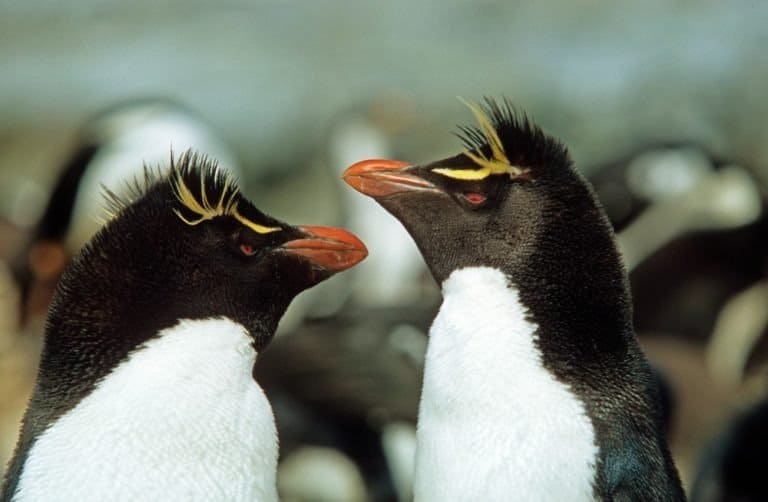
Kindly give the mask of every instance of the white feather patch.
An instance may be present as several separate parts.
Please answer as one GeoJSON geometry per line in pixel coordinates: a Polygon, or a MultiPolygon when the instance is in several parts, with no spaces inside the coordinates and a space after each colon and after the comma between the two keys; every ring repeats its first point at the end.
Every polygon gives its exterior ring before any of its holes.
{"type": "Polygon", "coordinates": [[[168,329],[133,353],[74,408],[58,420],[37,439],[26,461],[15,500],[249,500],[276,501],[277,437],[271,406],[251,375],[256,353],[244,327],[226,319],[185,320],[168,329]]]}
{"type": "Polygon", "coordinates": [[[489,268],[465,268],[453,272],[443,284],[444,301],[430,331],[417,435],[415,501],[477,500],[490,501],[524,500],[529,501],[571,501],[592,500],[597,454],[594,431],[583,405],[567,385],[557,380],[542,364],[540,351],[534,344],[535,325],[528,321],[516,290],[500,270],[489,268]]]}

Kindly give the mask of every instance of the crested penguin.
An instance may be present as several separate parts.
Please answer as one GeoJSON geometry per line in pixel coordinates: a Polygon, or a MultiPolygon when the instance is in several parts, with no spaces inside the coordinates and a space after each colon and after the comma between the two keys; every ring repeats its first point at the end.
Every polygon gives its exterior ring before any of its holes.
{"type": "Polygon", "coordinates": [[[251,374],[257,356],[272,338],[281,315],[296,294],[361,261],[368,252],[353,234],[334,227],[292,226],[264,214],[242,196],[235,181],[210,160],[189,151],[172,163],[166,175],[148,170],[128,198],[107,193],[111,218],[65,270],[49,311],[37,382],[25,416],[18,444],[5,479],[1,500],[201,500],[276,500],[277,437],[271,406],[251,374]]]}
{"type": "Polygon", "coordinates": [[[26,242],[18,251],[12,263],[12,271],[20,293],[20,321],[23,326],[28,319],[44,315],[63,269],[72,257],[96,232],[100,226],[95,216],[102,205],[101,188],[105,187],[118,194],[122,193],[125,180],[141,174],[143,164],[154,165],[165,161],[171,148],[177,151],[192,149],[216,159],[218,165],[237,176],[241,169],[231,148],[215,129],[193,110],[172,100],[156,98],[143,98],[118,102],[91,117],[81,126],[72,150],[60,166],[48,199],[26,242]]]}
{"type": "Polygon", "coordinates": [[[465,150],[456,156],[420,165],[388,160],[367,160],[354,164],[343,174],[347,184],[376,200],[407,228],[443,293],[443,303],[430,329],[418,421],[414,492],[416,500],[684,500],[684,494],[666,442],[659,403],[659,390],[633,331],[627,276],[609,223],[588,183],[574,168],[564,145],[548,136],[508,102],[501,103],[488,99],[482,104],[468,103],[479,126],[460,128],[465,150]]]}

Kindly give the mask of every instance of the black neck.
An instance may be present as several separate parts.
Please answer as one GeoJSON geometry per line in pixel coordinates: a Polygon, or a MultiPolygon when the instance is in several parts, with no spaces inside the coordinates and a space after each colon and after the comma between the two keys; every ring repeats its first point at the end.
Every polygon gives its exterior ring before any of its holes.
{"type": "Polygon", "coordinates": [[[594,364],[603,364],[613,356],[622,359],[630,351],[636,350],[632,324],[631,298],[627,276],[609,223],[588,185],[572,186],[553,196],[557,203],[557,211],[551,218],[542,218],[543,225],[536,238],[532,251],[521,256],[505,270],[513,283],[520,290],[520,298],[539,328],[538,342],[548,366],[566,372],[594,364]]]}

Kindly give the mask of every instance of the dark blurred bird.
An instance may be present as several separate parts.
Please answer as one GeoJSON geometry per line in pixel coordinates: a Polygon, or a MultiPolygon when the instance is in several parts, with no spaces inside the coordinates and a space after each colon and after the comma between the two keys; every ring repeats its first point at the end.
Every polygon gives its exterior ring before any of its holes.
{"type": "Polygon", "coordinates": [[[137,182],[129,200],[110,194],[112,217],[66,269],[50,309],[37,383],[26,413],[15,455],[7,473],[1,500],[147,500],[199,498],[217,500],[276,500],[277,437],[270,404],[251,376],[256,357],[271,340],[280,317],[296,294],[361,261],[368,252],[354,235],[333,227],[294,227],[265,215],[241,195],[237,184],[210,161],[189,152],[172,164],[168,175],[147,175],[143,187],[137,182]]]}
{"type": "MultiPolygon", "coordinates": [[[[691,192],[697,190],[697,186],[722,170],[736,164],[725,157],[714,153],[704,145],[689,141],[667,141],[642,144],[616,156],[585,168],[594,189],[616,231],[619,232],[632,223],[644,212],[659,202],[679,200],[691,192]]],[[[703,212],[705,205],[698,208],[703,212]]]]}
{"type": "Polygon", "coordinates": [[[590,179],[612,223],[619,234],[619,241],[630,275],[634,305],[634,322],[638,332],[671,334],[702,342],[711,337],[719,313],[732,298],[765,277],[768,252],[768,220],[765,209],[766,203],[752,169],[724,156],[716,155],[703,146],[689,142],[669,142],[642,146],[618,158],[590,168],[590,179]]]}
{"type": "Polygon", "coordinates": [[[760,182],[759,171],[744,154],[735,154],[740,160],[716,154],[704,145],[693,142],[678,141],[643,145],[615,159],[590,168],[590,179],[615,228],[619,231],[619,243],[630,274],[636,331],[642,335],[662,335],[665,339],[684,338],[695,344],[706,344],[707,362],[713,377],[724,385],[737,385],[766,358],[764,348],[768,343],[768,316],[764,307],[768,302],[768,215],[765,187],[760,182]]]}
{"type": "Polygon", "coordinates": [[[191,148],[217,159],[220,165],[234,175],[239,174],[239,168],[229,147],[206,122],[193,111],[178,103],[163,99],[138,99],[116,104],[88,119],[81,129],[71,152],[57,168],[56,182],[38,221],[24,244],[17,253],[11,266],[14,277],[20,291],[20,316],[23,323],[28,317],[45,312],[61,273],[72,257],[98,230],[100,223],[96,217],[102,205],[102,186],[120,195],[125,189],[125,180],[140,175],[144,165],[160,165],[165,162],[171,149],[183,151],[191,148]]]}
{"type": "Polygon", "coordinates": [[[665,440],[657,385],[634,336],[627,278],[608,221],[587,182],[575,170],[564,147],[505,104],[488,100],[484,106],[469,104],[480,126],[462,129],[466,150],[457,156],[423,165],[381,160],[362,161],[346,170],[345,180],[356,189],[372,197],[402,222],[414,239],[443,292],[443,303],[430,331],[418,425],[415,494],[417,500],[473,499],[504,500],[514,497],[535,500],[681,500],[685,498],[665,440]]]}
{"type": "MultiPolygon", "coordinates": [[[[273,406],[280,438],[280,458],[285,459],[302,447],[310,445],[336,449],[353,461],[360,471],[370,500],[394,500],[402,489],[393,478],[398,467],[387,454],[386,431],[392,423],[415,425],[422,377],[423,352],[426,339],[423,334],[436,310],[436,305],[429,309],[420,305],[412,307],[364,307],[350,305],[333,318],[309,320],[295,332],[278,336],[263,355],[255,369],[255,378],[260,383],[273,406]]],[[[344,498],[338,493],[335,500],[344,498]]]]}
{"type": "Polygon", "coordinates": [[[724,430],[704,452],[691,492],[691,501],[696,502],[721,502],[726,501],[755,502],[768,500],[768,485],[765,478],[765,455],[768,450],[768,399],[763,399],[728,423],[724,430]]]}

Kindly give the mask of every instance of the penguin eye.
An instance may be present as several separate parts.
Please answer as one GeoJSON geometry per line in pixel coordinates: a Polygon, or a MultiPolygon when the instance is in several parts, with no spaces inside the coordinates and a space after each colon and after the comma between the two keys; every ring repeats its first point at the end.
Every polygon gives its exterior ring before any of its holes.
{"type": "Polygon", "coordinates": [[[472,205],[478,206],[484,203],[488,199],[484,194],[477,192],[468,191],[462,193],[462,198],[472,205]]]}
{"type": "Polygon", "coordinates": [[[256,252],[256,251],[255,247],[250,244],[245,243],[241,243],[239,247],[240,251],[246,256],[253,256],[256,252]]]}

